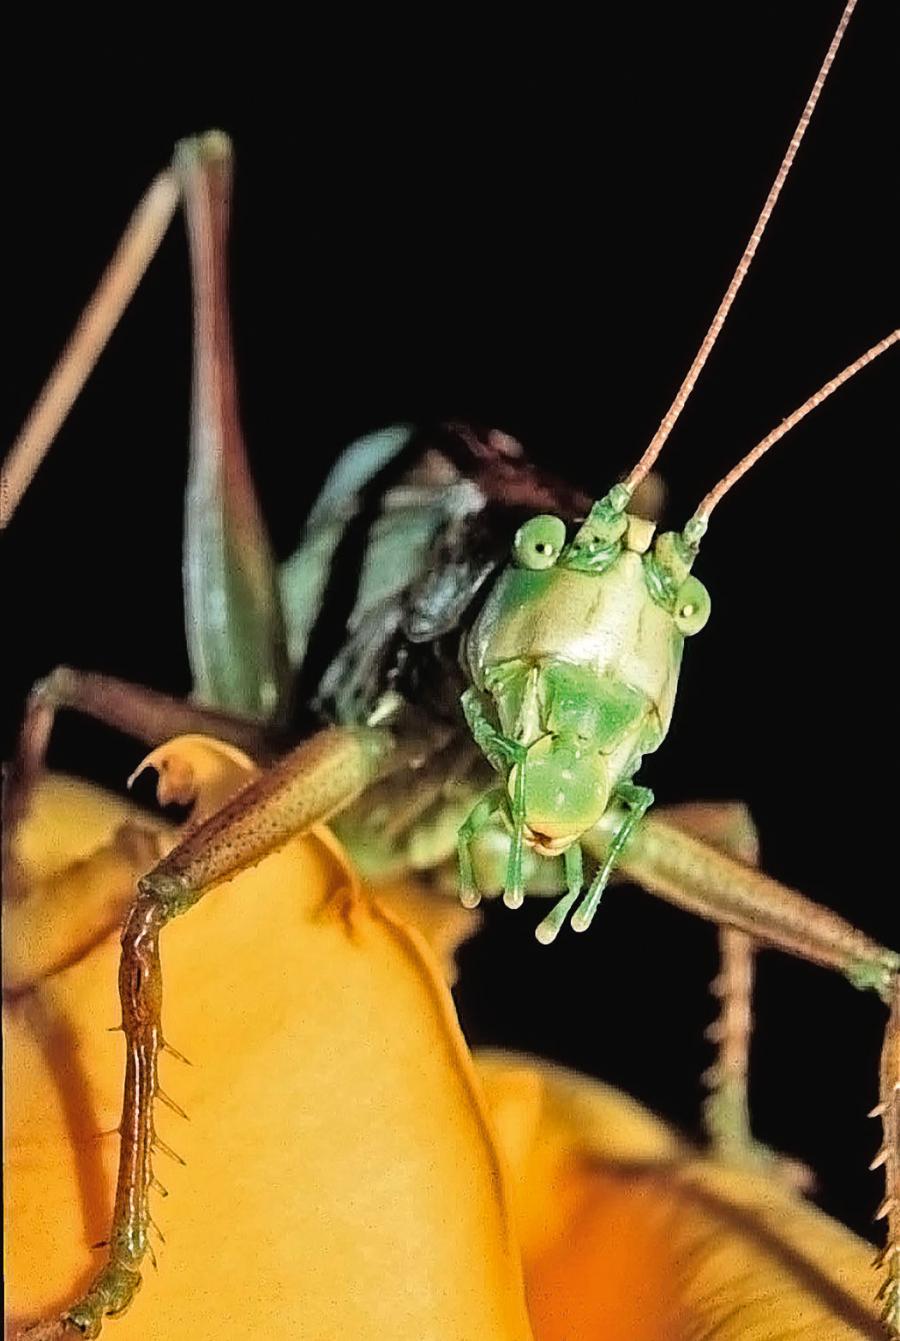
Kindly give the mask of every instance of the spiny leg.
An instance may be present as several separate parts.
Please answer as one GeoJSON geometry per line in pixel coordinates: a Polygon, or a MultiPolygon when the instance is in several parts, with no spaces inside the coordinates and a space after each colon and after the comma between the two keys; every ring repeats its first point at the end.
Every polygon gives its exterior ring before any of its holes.
{"type": "Polygon", "coordinates": [[[719,930],[720,968],[710,987],[721,1003],[719,1016],[707,1032],[707,1036],[717,1047],[717,1059],[704,1075],[710,1091],[703,1107],[704,1125],[712,1146],[726,1158],[742,1160],[753,1147],[750,1123],[748,1088],[749,1052],[753,1024],[752,1003],[754,968],[753,940],[744,933],[728,927],[719,930]]]}
{"type": "MultiPolygon", "coordinates": [[[[838,971],[860,990],[874,990],[891,1008],[884,1044],[880,1089],[882,1099],[876,1111],[884,1122],[884,1159],[887,1195],[879,1214],[888,1218],[888,1236],[882,1259],[889,1270],[883,1290],[888,1324],[898,1333],[896,1282],[900,1249],[900,1122],[897,1085],[900,1075],[900,954],[870,939],[838,915],[753,868],[736,861],[657,815],[647,816],[620,857],[621,872],[651,892],[706,919],[749,935],[757,942],[838,971]]],[[[621,823],[621,812],[608,814],[583,840],[586,850],[602,861],[621,823]]]]}
{"type": "Polygon", "coordinates": [[[893,1335],[900,1335],[900,975],[894,978],[889,1022],[886,1030],[880,1066],[880,1101],[872,1115],[882,1118],[884,1136],[883,1143],[871,1166],[872,1170],[884,1166],[885,1196],[876,1217],[887,1219],[887,1237],[885,1245],[876,1262],[886,1269],[886,1275],[879,1292],[883,1305],[883,1320],[893,1335]]]}
{"type": "MultiPolygon", "coordinates": [[[[755,971],[755,947],[751,937],[730,927],[718,928],[720,959],[719,971],[710,988],[720,1002],[720,1013],[706,1035],[718,1047],[716,1060],[703,1077],[710,1090],[703,1107],[704,1127],[713,1149],[732,1161],[756,1163],[761,1156],[770,1161],[775,1156],[754,1140],[751,1128],[749,1097],[749,1057],[753,1023],[752,1001],[755,971]]],[[[657,815],[667,819],[746,865],[758,866],[760,853],[759,834],[747,807],[739,802],[686,803],[657,810],[657,815]]],[[[797,1181],[797,1166],[787,1162],[791,1180],[797,1181]]]]}
{"type": "Polygon", "coordinates": [[[191,833],[138,883],[138,892],[122,936],[119,989],[127,1054],[122,1116],[120,1156],[108,1260],[83,1297],[65,1315],[87,1338],[99,1335],[104,1317],[124,1312],[140,1286],[142,1261],[149,1250],[149,1192],[154,1183],[152,1159],[155,1150],[172,1153],[156,1135],[152,1104],[160,1095],[157,1070],[159,1054],[164,1047],[161,1022],[162,990],[158,936],[167,922],[190,909],[211,887],[231,878],[296,835],[348,805],[387,765],[394,743],[387,732],[332,728],[311,738],[254,781],[191,833]]]}

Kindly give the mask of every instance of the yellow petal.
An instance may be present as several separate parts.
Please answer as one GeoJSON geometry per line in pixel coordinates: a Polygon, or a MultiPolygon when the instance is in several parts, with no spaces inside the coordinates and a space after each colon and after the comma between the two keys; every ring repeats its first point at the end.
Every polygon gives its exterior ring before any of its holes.
{"type": "MultiPolygon", "coordinates": [[[[311,1341],[526,1341],[531,1335],[501,1167],[477,1082],[444,983],[424,941],[359,891],[335,840],[318,832],[286,847],[210,895],[162,934],[165,1036],[195,1064],[162,1057],[161,1084],[190,1115],[190,1123],[158,1106],[158,1132],[188,1161],[185,1169],[158,1157],[156,1173],[172,1195],[151,1197],[153,1214],[166,1237],[157,1274],[147,1265],[144,1286],[126,1317],[104,1324],[110,1339],[307,1338],[311,1341]]],[[[52,1314],[77,1295],[103,1260],[89,1245],[107,1236],[118,1149],[117,1125],[123,1072],[123,1036],[105,1030],[119,1020],[116,986],[118,935],[116,928],[75,962],[54,968],[8,1004],[5,1017],[6,1303],[16,1325],[52,1314]]],[[[61,886],[54,905],[39,904],[58,937],[72,914],[72,901],[61,886]]],[[[81,802],[94,807],[93,791],[68,787],[70,833],[82,831],[81,802]]],[[[96,828],[105,842],[121,817],[112,801],[109,825],[96,828]]],[[[40,847],[32,831],[23,837],[23,849],[40,847]]]]}
{"type": "Polygon", "coordinates": [[[458,900],[430,887],[417,885],[408,881],[381,883],[370,889],[371,897],[397,920],[419,932],[440,964],[446,981],[452,985],[456,981],[457,973],[454,955],[460,944],[476,933],[481,921],[479,911],[464,908],[458,900]]]}
{"type": "Polygon", "coordinates": [[[486,1053],[478,1059],[479,1071],[514,1179],[516,1216],[523,1250],[529,1306],[536,1341],[777,1341],[856,1341],[883,1337],[874,1300],[879,1278],[872,1268],[874,1249],[772,1178],[736,1169],[697,1154],[634,1101],[592,1080],[528,1059],[486,1053]]]}
{"type": "Polygon", "coordinates": [[[258,768],[247,755],[232,745],[201,734],[191,734],[174,738],[151,751],[141,762],[128,780],[129,787],[149,767],[157,772],[157,799],[162,806],[174,803],[193,807],[191,818],[192,824],[201,821],[220,807],[241,787],[257,774],[258,768]]]}
{"type": "Polygon", "coordinates": [[[70,778],[50,775],[31,799],[28,821],[22,825],[13,842],[11,856],[17,878],[4,884],[3,931],[3,987],[6,997],[15,996],[46,975],[78,959],[120,927],[138,876],[156,861],[171,841],[169,828],[114,797],[70,778]]]}

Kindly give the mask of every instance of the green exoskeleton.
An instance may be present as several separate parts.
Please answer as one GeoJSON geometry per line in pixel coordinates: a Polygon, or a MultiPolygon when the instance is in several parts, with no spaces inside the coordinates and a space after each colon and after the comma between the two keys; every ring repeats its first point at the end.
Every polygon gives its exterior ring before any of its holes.
{"type": "Polygon", "coordinates": [[[482,798],[460,832],[461,898],[468,904],[479,899],[468,848],[479,828],[499,810],[507,817],[512,835],[504,899],[513,908],[523,901],[523,844],[545,857],[564,856],[567,893],[537,929],[539,940],[551,941],[582,888],[581,836],[597,825],[614,801],[626,812],[571,923],[577,931],[588,928],[617,858],[653,799],[651,791],[632,782],[643,756],[661,745],[671,721],[685,637],[703,628],[711,607],[706,589],[689,573],[696,547],[680,533],[663,534],[653,543],[653,524],[626,511],[631,491],[619,485],[595,505],[569,544],[563,520],[546,514],[527,521],[515,535],[513,562],[497,581],[464,641],[464,659],[472,683],[461,700],[473,737],[505,781],[505,787],[482,798]]]}
{"type": "MultiPolygon", "coordinates": [[[[368,875],[412,867],[445,875],[458,858],[458,890],[466,905],[501,889],[511,908],[531,893],[558,898],[536,935],[551,942],[570,915],[575,930],[586,929],[615,870],[721,927],[721,1051],[706,1119],[711,1138],[731,1158],[752,1155],[746,1091],[753,944],[762,942],[836,970],[890,1005],[880,1082],[887,1227],[881,1294],[887,1325],[900,1333],[900,955],[754,868],[754,837],[735,807],[689,807],[648,814],[653,794],[637,780],[642,758],[662,745],[671,722],[685,639],[701,631],[711,612],[707,591],[692,570],[714,506],[769,447],[854,374],[900,339],[895,330],[834,377],[756,446],[706,497],[681,529],[660,534],[639,500],[660,450],[692,390],[745,275],[798,148],[855,4],[849,1],[765,205],[712,324],[659,430],[632,472],[595,502],[519,461],[508,438],[452,431],[424,444],[409,428],[390,429],[351,447],[331,472],[297,555],[277,569],[251,484],[239,425],[225,285],[230,149],[221,133],[186,142],[139,207],[119,252],[4,469],[5,523],[182,199],[187,212],[195,293],[195,374],[185,555],[188,637],[196,694],[186,703],[111,678],[61,669],[37,686],[28,703],[18,756],[9,775],[7,828],[26,807],[57,709],[85,711],[154,745],[185,731],[207,731],[237,743],[267,766],[258,779],[186,838],[141,880],[122,936],[121,1017],[129,1047],[121,1132],[151,1130],[162,1036],[159,932],[220,884],[317,821],[330,820],[368,875]],[[337,603],[329,582],[340,541],[355,528],[364,527],[361,561],[335,648],[323,651],[321,611],[337,603]],[[288,691],[294,680],[322,729],[291,734],[288,691]],[[391,477],[380,514],[361,504],[384,470],[391,477]]],[[[135,1296],[147,1249],[153,1144],[123,1139],[107,1262],[65,1317],[90,1338],[135,1296]]]]}

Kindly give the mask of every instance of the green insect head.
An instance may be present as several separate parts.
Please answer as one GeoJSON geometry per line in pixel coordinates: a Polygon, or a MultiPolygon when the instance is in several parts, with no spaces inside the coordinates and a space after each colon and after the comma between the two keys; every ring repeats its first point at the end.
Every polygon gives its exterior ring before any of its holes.
{"type": "Polygon", "coordinates": [[[597,501],[569,544],[565,524],[558,516],[539,515],[522,524],[511,547],[514,565],[537,572],[554,568],[601,575],[611,570],[625,550],[643,554],[644,579],[652,599],[672,615],[677,630],[685,637],[701,631],[709,617],[711,605],[707,589],[690,573],[705,526],[692,519],[682,532],[666,532],[653,539],[653,524],[627,512],[632,491],[618,483],[606,496],[597,501]]]}

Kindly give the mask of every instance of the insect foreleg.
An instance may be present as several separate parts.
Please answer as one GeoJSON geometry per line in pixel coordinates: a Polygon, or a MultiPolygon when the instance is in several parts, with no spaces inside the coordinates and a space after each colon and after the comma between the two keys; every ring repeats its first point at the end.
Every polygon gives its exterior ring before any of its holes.
{"type": "Polygon", "coordinates": [[[33,686],[28,698],[19,739],[18,767],[31,779],[41,771],[56,714],[62,710],[72,710],[88,716],[94,720],[138,739],[149,746],[156,746],[177,735],[200,732],[216,736],[242,749],[259,762],[266,762],[278,753],[277,733],[256,719],[173,697],[115,677],[59,666],[33,686]]]}
{"type": "Polygon", "coordinates": [[[211,887],[236,875],[296,835],[348,805],[380,773],[393,749],[392,738],[384,731],[331,728],[313,737],[253,782],[199,826],[138,883],[138,893],[123,931],[119,989],[127,1054],[118,1178],[107,1262],[84,1295],[68,1312],[67,1318],[89,1338],[99,1335],[103,1319],[127,1308],[140,1285],[142,1260],[148,1251],[149,1194],[154,1178],[152,1162],[154,1150],[172,1154],[154,1133],[153,1100],[161,1097],[157,1076],[158,1056],[164,1045],[161,1022],[162,984],[159,955],[159,933],[168,921],[192,908],[211,887]]]}
{"type": "MultiPolygon", "coordinates": [[[[209,734],[233,744],[262,764],[270,760],[280,750],[276,730],[257,721],[182,700],[112,677],[59,666],[34,686],[28,698],[15,754],[4,774],[4,860],[9,857],[9,840],[28,809],[31,792],[41,774],[56,715],[61,710],[74,710],[154,747],[175,736],[196,733],[209,734]]],[[[14,878],[14,863],[3,866],[8,878],[14,878]]]]}
{"type": "MultiPolygon", "coordinates": [[[[505,778],[514,767],[513,795],[511,799],[505,790],[497,794],[510,815],[512,823],[512,841],[510,846],[503,900],[511,908],[520,907],[524,900],[523,869],[523,846],[525,815],[525,774],[524,763],[527,752],[525,746],[499,732],[488,719],[478,692],[471,687],[462,696],[461,702],[466,719],[475,741],[495,770],[505,778]]],[[[490,813],[477,825],[480,829],[500,807],[496,803],[490,813]]],[[[465,843],[460,836],[460,854],[465,846],[468,856],[468,843],[475,834],[473,829],[465,843]]],[[[474,886],[470,864],[468,889],[470,898],[474,886]]]]}
{"type": "Polygon", "coordinates": [[[459,893],[460,900],[465,907],[474,908],[479,903],[481,895],[475,879],[471,851],[471,842],[491,821],[504,804],[505,796],[502,789],[496,788],[486,793],[477,803],[458,831],[459,893]]]}

